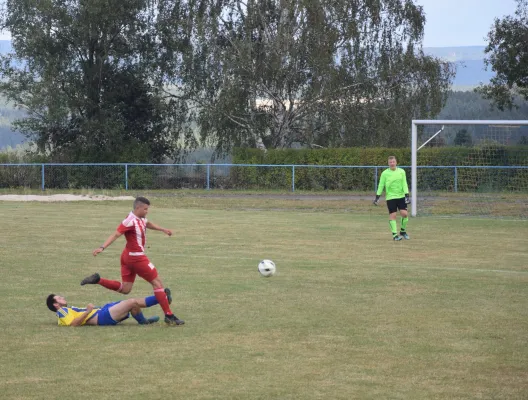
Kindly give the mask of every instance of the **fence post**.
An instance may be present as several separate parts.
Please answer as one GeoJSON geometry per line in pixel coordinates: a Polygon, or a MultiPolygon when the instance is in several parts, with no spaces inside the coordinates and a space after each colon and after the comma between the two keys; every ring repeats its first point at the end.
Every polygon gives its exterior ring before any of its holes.
{"type": "Polygon", "coordinates": [[[296,191],[295,190],[295,165],[292,165],[292,192],[296,191]]]}
{"type": "Polygon", "coordinates": [[[128,164],[125,164],[125,190],[128,191],[128,164]]]}
{"type": "Polygon", "coordinates": [[[42,164],[41,167],[41,190],[44,191],[45,189],[45,164],[42,164]]]}
{"type": "Polygon", "coordinates": [[[457,168],[455,165],[454,170],[454,192],[457,193],[458,191],[458,175],[457,168]]]}
{"type": "Polygon", "coordinates": [[[377,190],[378,173],[378,167],[375,167],[375,171],[374,184],[374,192],[378,191],[377,190]]]}
{"type": "Polygon", "coordinates": [[[207,164],[206,169],[206,189],[209,190],[210,190],[210,164],[207,164]]]}

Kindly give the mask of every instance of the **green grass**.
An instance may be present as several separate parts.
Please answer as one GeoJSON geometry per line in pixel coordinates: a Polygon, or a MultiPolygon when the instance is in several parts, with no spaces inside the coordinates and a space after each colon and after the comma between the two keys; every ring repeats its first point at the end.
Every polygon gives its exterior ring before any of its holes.
{"type": "MultiPolygon", "coordinates": [[[[140,326],[129,320],[116,327],[65,328],[56,326],[56,317],[45,308],[45,297],[52,292],[64,294],[72,305],[99,304],[126,298],[98,286],[79,287],[81,278],[96,271],[109,278],[118,278],[122,239],[95,259],[90,254],[114,229],[130,208],[129,202],[36,203],[0,203],[3,226],[0,235],[0,341],[1,345],[0,390],[2,399],[476,399],[523,399],[528,391],[528,225],[526,221],[468,219],[414,218],[408,223],[412,241],[391,242],[385,208],[355,209],[344,201],[255,198],[208,198],[184,196],[152,198],[151,220],[176,230],[172,239],[151,231],[148,252],[166,285],[173,289],[175,313],[187,322],[184,327],[140,326]],[[269,279],[258,277],[257,262],[265,257],[276,261],[279,274],[269,279]]],[[[152,294],[149,284],[138,280],[131,295],[144,296],[152,294]]],[[[162,314],[159,306],[146,310],[145,315],[162,314]]]]}
{"type": "MultiPolygon", "coordinates": [[[[227,190],[217,189],[213,190],[195,189],[160,190],[141,190],[69,189],[68,193],[87,196],[105,195],[110,196],[131,196],[142,195],[159,197],[158,205],[182,207],[216,209],[279,209],[348,212],[361,213],[369,215],[374,212],[372,206],[373,192],[349,191],[314,191],[296,190],[295,192],[283,190],[227,190]]],[[[418,216],[456,216],[491,217],[515,219],[528,219],[528,210],[527,193],[519,192],[500,192],[479,194],[464,192],[455,193],[449,192],[424,192],[419,195],[418,206],[418,216]]],[[[54,189],[42,191],[37,189],[20,188],[18,189],[0,189],[0,195],[16,194],[23,195],[51,195],[64,193],[64,189],[54,189]]]]}

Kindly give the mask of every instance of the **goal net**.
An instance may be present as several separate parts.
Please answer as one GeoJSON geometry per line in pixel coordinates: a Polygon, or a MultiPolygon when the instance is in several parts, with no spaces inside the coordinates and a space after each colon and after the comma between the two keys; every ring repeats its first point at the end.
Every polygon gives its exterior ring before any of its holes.
{"type": "Polygon", "coordinates": [[[411,212],[412,216],[433,215],[461,215],[485,217],[503,217],[528,219],[528,120],[518,121],[453,121],[413,120],[412,125],[411,184],[412,206],[411,212]]]}

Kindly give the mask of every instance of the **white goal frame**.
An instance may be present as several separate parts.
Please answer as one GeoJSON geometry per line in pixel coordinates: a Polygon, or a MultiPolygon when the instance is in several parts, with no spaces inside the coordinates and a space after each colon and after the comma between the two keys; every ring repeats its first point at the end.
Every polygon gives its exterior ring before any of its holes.
{"type": "Polygon", "coordinates": [[[443,127],[428,140],[422,146],[431,140],[443,130],[445,125],[502,125],[506,126],[513,125],[528,125],[528,120],[412,120],[411,139],[411,216],[415,217],[417,214],[417,154],[419,149],[418,146],[418,125],[432,125],[441,126],[443,127]]]}

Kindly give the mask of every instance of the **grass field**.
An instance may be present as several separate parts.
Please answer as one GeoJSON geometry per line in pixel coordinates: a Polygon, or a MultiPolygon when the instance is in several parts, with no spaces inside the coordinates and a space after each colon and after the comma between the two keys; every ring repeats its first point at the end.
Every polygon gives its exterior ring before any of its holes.
{"type": "MultiPolygon", "coordinates": [[[[351,208],[343,201],[299,201],[292,198],[262,198],[257,195],[242,199],[189,196],[152,198],[151,220],[176,231],[172,239],[154,231],[148,234],[148,254],[175,297],[173,305],[176,314],[187,322],[183,327],[170,328],[162,324],[144,327],[129,320],[116,327],[58,328],[55,316],[45,306],[45,297],[52,292],[65,295],[71,305],[102,304],[126,297],[97,286],[79,287],[81,278],[96,271],[109,278],[118,278],[122,239],[95,259],[90,251],[101,244],[130,210],[129,202],[29,203],[0,202],[3,228],[0,234],[0,344],[0,399],[460,399],[524,399],[528,398],[528,221],[418,217],[409,222],[410,241],[391,242],[385,208],[351,208]],[[265,257],[276,261],[279,274],[269,279],[259,277],[256,263],[265,257]]],[[[150,286],[139,279],[130,296],[144,297],[152,293],[150,286]]],[[[158,306],[145,310],[145,315],[162,315],[158,306]]]]}

